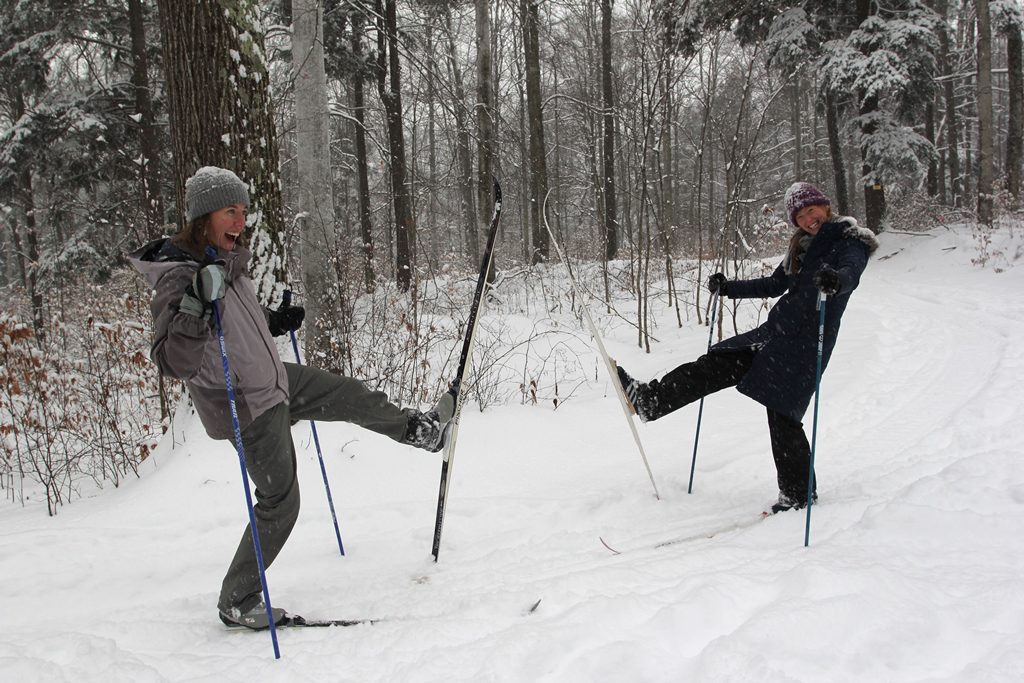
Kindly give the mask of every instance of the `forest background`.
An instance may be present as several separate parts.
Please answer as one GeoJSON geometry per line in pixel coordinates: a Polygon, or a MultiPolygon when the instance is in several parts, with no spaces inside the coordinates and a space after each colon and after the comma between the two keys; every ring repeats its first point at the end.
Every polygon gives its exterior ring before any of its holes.
{"type": "MultiPolygon", "coordinates": [[[[938,223],[973,222],[981,261],[995,223],[1019,219],[1024,128],[1023,14],[1020,0],[837,1],[605,0],[396,1],[92,0],[86,2],[0,0],[0,486],[12,503],[40,493],[50,514],[91,486],[118,485],[152,451],[180,402],[181,386],[163,384],[149,360],[149,292],[125,263],[124,253],[179,228],[184,180],[202,164],[230,167],[250,184],[252,203],[248,230],[259,294],[270,307],[290,288],[308,311],[302,339],[307,362],[364,379],[404,403],[429,403],[449,380],[492,205],[492,176],[502,183],[505,199],[490,296],[501,302],[503,284],[522,281],[538,302],[518,307],[520,314],[579,304],[568,292],[545,289],[557,261],[544,219],[575,262],[592,302],[636,329],[638,346],[651,350],[651,302],[674,307],[679,325],[707,322],[701,286],[710,271],[738,278],[759,273],[790,237],[780,198],[790,182],[809,179],[833,197],[835,209],[875,231],[925,229],[938,223]],[[624,291],[634,305],[612,309],[624,291]]],[[[557,407],[589,373],[538,330],[512,338],[499,320],[488,323],[469,389],[479,408],[514,399],[557,407]]],[[[728,310],[719,319],[719,333],[728,332],[728,310]]]]}

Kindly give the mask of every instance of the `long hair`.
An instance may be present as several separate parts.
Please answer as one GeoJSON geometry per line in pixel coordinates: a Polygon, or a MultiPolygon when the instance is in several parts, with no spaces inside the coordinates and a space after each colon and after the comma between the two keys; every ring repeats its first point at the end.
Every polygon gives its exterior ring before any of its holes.
{"type": "Polygon", "coordinates": [[[205,257],[205,250],[210,243],[206,235],[206,228],[209,222],[210,214],[205,214],[189,221],[172,239],[175,244],[201,260],[205,257]]]}
{"type": "MultiPolygon", "coordinates": [[[[790,240],[785,262],[790,265],[790,269],[792,274],[798,273],[802,264],[802,259],[799,258],[802,250],[801,242],[803,238],[809,234],[802,229],[798,227],[790,240]]],[[[825,205],[827,210],[826,222],[830,222],[834,216],[831,205],[825,205]]]]}

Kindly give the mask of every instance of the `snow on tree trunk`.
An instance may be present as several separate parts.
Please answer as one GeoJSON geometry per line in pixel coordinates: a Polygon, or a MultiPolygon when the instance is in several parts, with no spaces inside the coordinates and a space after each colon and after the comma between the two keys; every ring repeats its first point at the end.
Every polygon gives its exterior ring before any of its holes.
{"type": "Polygon", "coordinates": [[[294,78],[298,202],[297,221],[307,319],[306,332],[306,354],[309,364],[329,368],[330,330],[334,328],[332,311],[339,294],[332,263],[338,256],[338,241],[336,231],[331,165],[327,86],[324,60],[322,3],[318,0],[292,0],[292,54],[294,78]]]}
{"type": "Polygon", "coordinates": [[[201,166],[210,165],[231,169],[249,185],[250,205],[247,229],[253,258],[251,273],[260,301],[267,305],[278,299],[284,287],[283,217],[276,129],[272,113],[262,25],[255,0],[158,0],[163,56],[174,163],[179,228],[184,224],[184,181],[201,166]]]}

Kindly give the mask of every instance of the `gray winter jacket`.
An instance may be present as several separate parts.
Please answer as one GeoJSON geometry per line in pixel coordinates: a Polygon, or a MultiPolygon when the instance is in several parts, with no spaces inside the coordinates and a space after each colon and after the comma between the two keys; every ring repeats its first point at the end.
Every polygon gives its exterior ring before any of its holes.
{"type": "MultiPolygon", "coordinates": [[[[164,376],[185,380],[205,429],[212,439],[229,439],[234,436],[221,355],[214,323],[178,311],[179,303],[195,272],[204,265],[169,239],[163,238],[150,243],[129,255],[129,260],[140,272],[154,290],[151,308],[154,319],[154,337],[150,356],[164,376]]],[[[287,376],[268,328],[265,311],[260,305],[247,270],[251,252],[238,246],[232,252],[219,252],[218,258],[223,259],[227,273],[227,292],[219,304],[240,426],[243,430],[259,415],[289,397],[287,376]]]]}

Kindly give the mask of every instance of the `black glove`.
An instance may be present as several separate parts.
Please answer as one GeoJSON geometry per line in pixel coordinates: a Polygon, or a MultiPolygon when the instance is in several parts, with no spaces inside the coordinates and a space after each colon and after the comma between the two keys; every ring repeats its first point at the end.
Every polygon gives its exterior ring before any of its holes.
{"type": "Polygon", "coordinates": [[[226,270],[223,263],[212,263],[198,270],[193,276],[192,281],[187,287],[179,305],[179,311],[201,318],[208,318],[212,309],[212,302],[222,299],[226,292],[226,270]]]}
{"type": "Polygon", "coordinates": [[[839,292],[841,283],[838,272],[828,264],[823,264],[814,275],[813,281],[818,290],[827,295],[834,295],[839,292]]]}
{"type": "Polygon", "coordinates": [[[282,335],[288,332],[297,330],[301,325],[304,319],[305,313],[303,306],[282,305],[276,310],[269,311],[268,318],[268,325],[271,335],[275,337],[282,335]]]}
{"type": "Polygon", "coordinates": [[[721,295],[726,295],[727,285],[728,281],[724,273],[718,272],[709,277],[707,284],[709,291],[713,294],[718,293],[721,295]]]}

